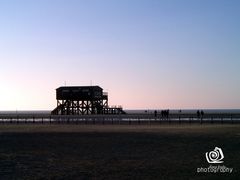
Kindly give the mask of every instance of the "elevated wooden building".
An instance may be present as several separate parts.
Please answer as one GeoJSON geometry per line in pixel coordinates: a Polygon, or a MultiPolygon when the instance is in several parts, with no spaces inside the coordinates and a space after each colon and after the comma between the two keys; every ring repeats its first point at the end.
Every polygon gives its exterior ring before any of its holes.
{"type": "Polygon", "coordinates": [[[60,87],[56,89],[56,92],[57,106],[52,112],[52,114],[57,115],[70,115],[91,114],[120,114],[125,113],[122,109],[121,107],[109,107],[108,104],[108,95],[105,91],[104,93],[102,88],[98,86],[63,86],[65,87],[60,87]]]}

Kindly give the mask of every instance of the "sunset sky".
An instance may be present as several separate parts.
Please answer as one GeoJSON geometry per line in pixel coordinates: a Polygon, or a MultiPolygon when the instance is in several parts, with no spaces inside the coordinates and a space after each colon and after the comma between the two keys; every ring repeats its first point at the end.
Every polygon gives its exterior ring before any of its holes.
{"type": "Polygon", "coordinates": [[[100,85],[104,90],[109,92],[110,105],[121,105],[126,109],[167,108],[173,109],[206,108],[221,108],[240,109],[240,0],[234,0],[37,0],[0,0],[0,7],[0,110],[51,110],[56,106],[55,89],[60,86],[69,85],[100,85]]]}

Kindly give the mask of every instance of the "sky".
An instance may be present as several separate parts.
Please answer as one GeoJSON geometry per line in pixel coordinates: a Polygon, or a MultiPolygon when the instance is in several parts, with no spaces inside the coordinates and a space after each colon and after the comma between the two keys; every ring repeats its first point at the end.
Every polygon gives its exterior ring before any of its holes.
{"type": "Polygon", "coordinates": [[[0,0],[0,110],[53,110],[56,105],[55,89],[60,86],[87,85],[98,85],[108,92],[110,105],[122,105],[124,109],[193,109],[198,108],[209,109],[240,109],[240,0],[234,0],[43,0],[39,1],[31,0],[0,0]]]}

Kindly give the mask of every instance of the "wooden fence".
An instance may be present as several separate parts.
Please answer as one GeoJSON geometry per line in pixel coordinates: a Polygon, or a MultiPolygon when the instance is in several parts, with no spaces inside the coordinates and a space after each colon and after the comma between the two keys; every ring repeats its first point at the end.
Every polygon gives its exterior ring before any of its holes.
{"type": "Polygon", "coordinates": [[[219,114],[206,114],[200,117],[195,114],[189,114],[191,113],[185,114],[180,113],[176,114],[170,114],[167,116],[162,117],[161,115],[157,114],[158,115],[150,114],[127,114],[105,115],[61,115],[39,114],[0,114],[0,124],[7,123],[14,123],[18,124],[23,123],[50,123],[48,124],[57,123],[64,123],[69,124],[67,123],[84,124],[146,124],[177,123],[181,124],[182,123],[196,123],[203,124],[208,123],[213,124],[217,123],[224,124],[235,124],[240,123],[240,114],[229,114],[225,113],[219,114]]]}

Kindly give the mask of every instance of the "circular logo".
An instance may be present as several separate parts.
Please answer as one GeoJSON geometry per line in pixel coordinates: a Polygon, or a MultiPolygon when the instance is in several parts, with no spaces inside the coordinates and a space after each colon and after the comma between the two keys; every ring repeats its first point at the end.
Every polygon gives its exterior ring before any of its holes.
{"type": "Polygon", "coordinates": [[[214,147],[216,148],[212,151],[208,152],[206,152],[206,158],[209,164],[210,163],[223,163],[223,161],[221,161],[224,157],[223,153],[221,149],[222,148],[214,147]]]}

